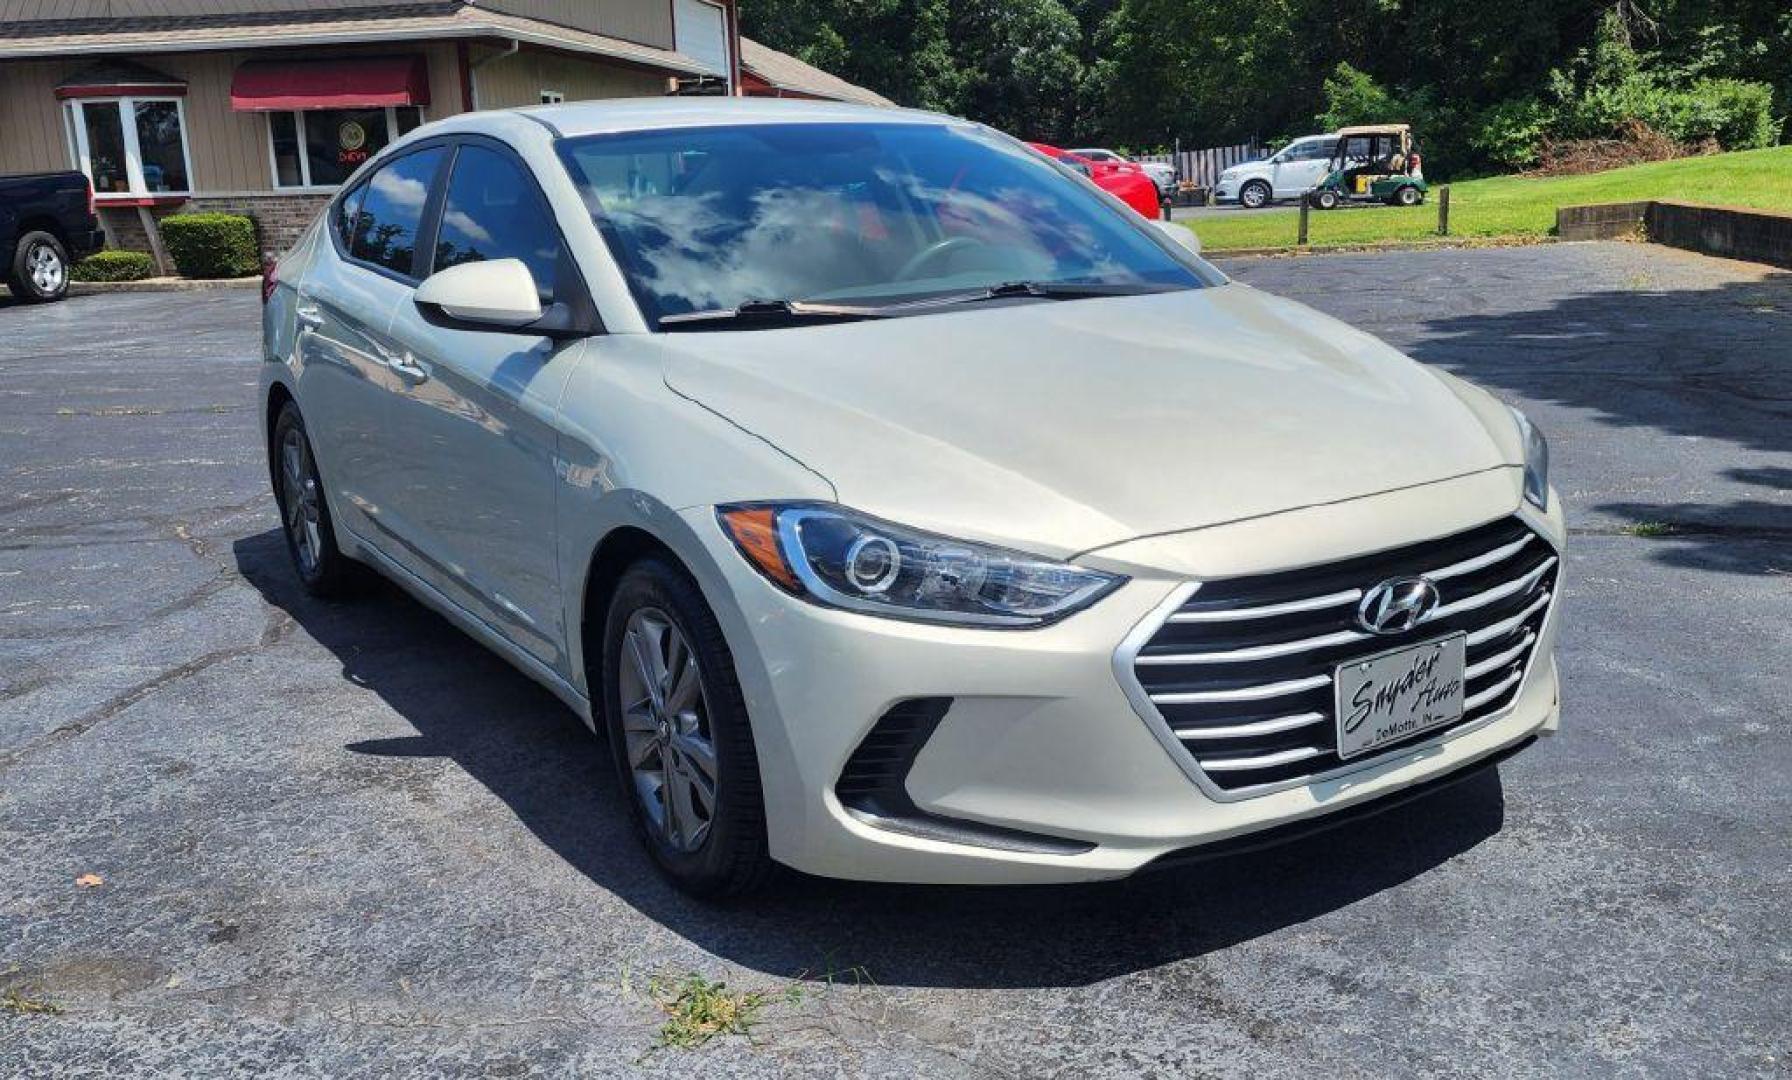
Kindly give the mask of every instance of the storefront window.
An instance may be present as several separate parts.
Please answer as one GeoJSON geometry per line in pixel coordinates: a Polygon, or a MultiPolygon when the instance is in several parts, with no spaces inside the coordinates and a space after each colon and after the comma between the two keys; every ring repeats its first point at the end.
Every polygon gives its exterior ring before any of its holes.
{"type": "Polygon", "coordinates": [[[122,98],[71,102],[66,115],[77,166],[91,178],[96,195],[145,195],[188,192],[191,186],[184,135],[184,114],[178,98],[143,99],[122,98]]]}
{"type": "Polygon", "coordinates": [[[190,189],[186,166],[179,107],[172,101],[136,101],[134,105],[138,147],[145,188],[151,192],[184,192],[190,189]]]}
{"type": "Polygon", "coordinates": [[[393,108],[327,109],[268,113],[274,181],[277,187],[333,187],[345,182],[355,169],[395,139],[421,124],[421,110],[413,105],[393,108]]]}
{"type": "Polygon", "coordinates": [[[121,119],[117,102],[85,102],[80,109],[86,132],[88,165],[86,169],[97,193],[127,192],[131,191],[121,119]]]}

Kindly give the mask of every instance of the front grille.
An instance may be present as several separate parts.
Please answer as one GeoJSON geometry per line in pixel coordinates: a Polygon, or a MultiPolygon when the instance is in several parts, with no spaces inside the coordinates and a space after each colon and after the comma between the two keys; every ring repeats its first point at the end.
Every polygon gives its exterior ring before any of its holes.
{"type": "Polygon", "coordinates": [[[1467,633],[1465,711],[1461,720],[1349,760],[1352,767],[1491,716],[1514,701],[1554,594],[1558,568],[1557,554],[1544,539],[1514,517],[1448,537],[1304,570],[1204,582],[1164,622],[1138,651],[1132,666],[1138,682],[1190,760],[1217,789],[1241,793],[1296,784],[1344,765],[1337,752],[1332,673],[1339,664],[1461,631],[1467,633]],[[1357,626],[1355,612],[1364,592],[1385,579],[1426,576],[1438,587],[1441,603],[1423,623],[1400,635],[1373,635],[1357,626]]]}

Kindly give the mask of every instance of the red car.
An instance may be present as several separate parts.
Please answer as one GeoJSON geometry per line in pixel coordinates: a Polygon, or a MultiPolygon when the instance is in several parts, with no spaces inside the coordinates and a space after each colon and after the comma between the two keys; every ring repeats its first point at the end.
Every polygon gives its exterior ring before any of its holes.
{"type": "Polygon", "coordinates": [[[1111,163],[1094,161],[1047,144],[1030,142],[1029,147],[1069,165],[1088,176],[1097,186],[1125,202],[1142,215],[1150,219],[1158,219],[1162,213],[1162,206],[1157,185],[1140,167],[1132,163],[1111,163]]]}

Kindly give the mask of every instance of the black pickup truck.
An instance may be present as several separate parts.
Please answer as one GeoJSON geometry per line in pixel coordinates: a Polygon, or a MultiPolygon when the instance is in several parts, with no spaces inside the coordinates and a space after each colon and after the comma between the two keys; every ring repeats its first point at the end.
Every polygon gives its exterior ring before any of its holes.
{"type": "Polygon", "coordinates": [[[95,213],[90,184],[85,174],[70,172],[0,176],[0,276],[18,301],[30,303],[57,300],[66,294],[71,263],[105,246],[95,213]]]}

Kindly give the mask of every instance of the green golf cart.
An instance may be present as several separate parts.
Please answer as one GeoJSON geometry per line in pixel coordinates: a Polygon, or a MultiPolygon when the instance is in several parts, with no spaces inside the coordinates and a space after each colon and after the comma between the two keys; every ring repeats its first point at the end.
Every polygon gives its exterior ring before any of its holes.
{"type": "Polygon", "coordinates": [[[1414,206],[1423,202],[1428,189],[1420,168],[1420,158],[1408,124],[1349,127],[1338,130],[1327,175],[1305,196],[1313,207],[1326,210],[1335,208],[1345,201],[1378,201],[1397,206],[1414,206]]]}

